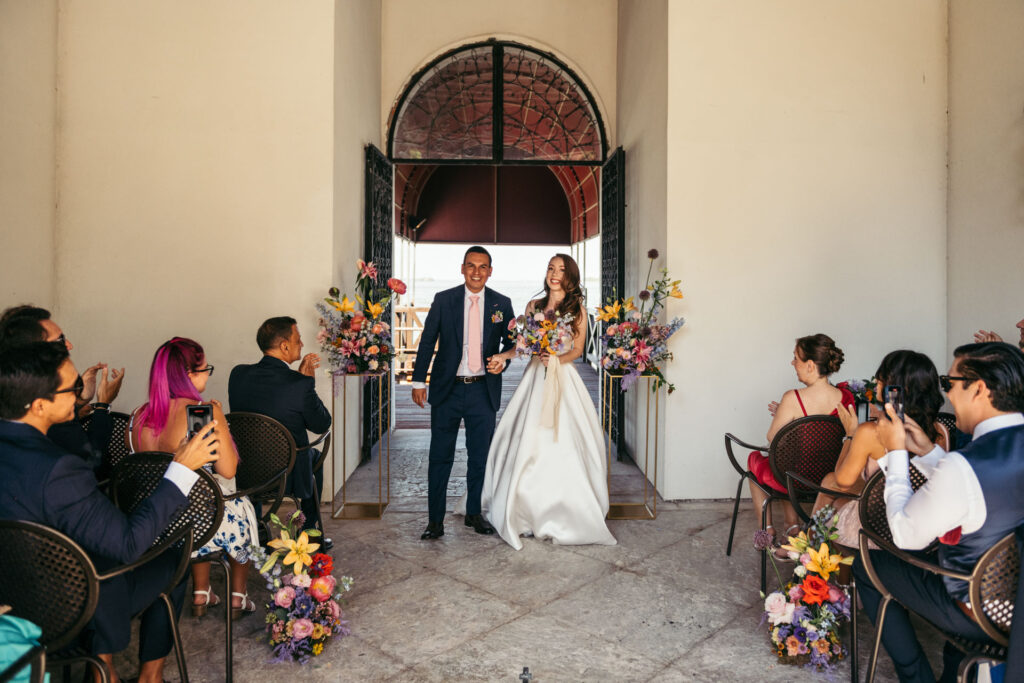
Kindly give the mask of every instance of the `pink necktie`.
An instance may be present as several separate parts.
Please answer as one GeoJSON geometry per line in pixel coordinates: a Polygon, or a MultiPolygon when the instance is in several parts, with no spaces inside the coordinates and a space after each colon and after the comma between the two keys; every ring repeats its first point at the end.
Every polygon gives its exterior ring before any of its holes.
{"type": "Polygon", "coordinates": [[[469,371],[475,374],[481,373],[481,327],[478,304],[479,295],[470,295],[470,300],[468,330],[468,338],[467,359],[469,371]]]}

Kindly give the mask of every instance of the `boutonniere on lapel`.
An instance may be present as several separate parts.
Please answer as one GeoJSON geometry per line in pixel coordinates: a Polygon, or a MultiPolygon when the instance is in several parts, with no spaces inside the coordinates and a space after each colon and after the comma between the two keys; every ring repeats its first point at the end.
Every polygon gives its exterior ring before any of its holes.
{"type": "Polygon", "coordinates": [[[498,324],[503,322],[504,318],[502,310],[497,310],[491,317],[491,324],[498,324]]]}

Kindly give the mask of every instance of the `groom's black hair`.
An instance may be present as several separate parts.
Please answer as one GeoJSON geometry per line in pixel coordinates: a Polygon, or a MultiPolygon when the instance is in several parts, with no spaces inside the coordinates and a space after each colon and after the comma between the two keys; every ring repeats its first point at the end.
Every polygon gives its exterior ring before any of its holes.
{"type": "Polygon", "coordinates": [[[463,263],[466,263],[466,259],[468,258],[469,254],[474,253],[482,254],[487,256],[489,260],[489,264],[492,265],[493,261],[491,255],[484,247],[480,246],[472,246],[467,249],[464,255],[463,263]]]}

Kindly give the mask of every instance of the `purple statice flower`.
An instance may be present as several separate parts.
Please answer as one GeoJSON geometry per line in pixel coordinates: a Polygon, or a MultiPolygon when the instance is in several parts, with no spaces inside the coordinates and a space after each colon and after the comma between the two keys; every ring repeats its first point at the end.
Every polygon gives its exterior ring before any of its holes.
{"type": "Polygon", "coordinates": [[[810,619],[811,617],[810,610],[804,605],[797,605],[794,611],[793,619],[793,623],[797,623],[797,624],[806,619],[810,619]]]}
{"type": "Polygon", "coordinates": [[[755,549],[759,551],[765,550],[771,546],[773,541],[773,537],[771,533],[764,529],[759,529],[754,532],[753,542],[755,549]]]}

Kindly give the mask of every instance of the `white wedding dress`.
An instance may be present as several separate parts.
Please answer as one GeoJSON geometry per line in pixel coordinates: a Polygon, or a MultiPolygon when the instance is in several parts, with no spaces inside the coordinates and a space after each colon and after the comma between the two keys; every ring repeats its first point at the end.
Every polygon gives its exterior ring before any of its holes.
{"type": "MultiPolygon", "coordinates": [[[[560,364],[553,356],[546,371],[538,357],[531,360],[495,431],[489,450],[481,500],[483,513],[505,541],[518,550],[522,548],[521,535],[531,535],[563,545],[601,544],[613,546],[617,543],[604,522],[609,506],[604,436],[593,401],[575,368],[570,364],[560,364]]],[[[464,495],[455,511],[465,515],[464,495]]]]}

